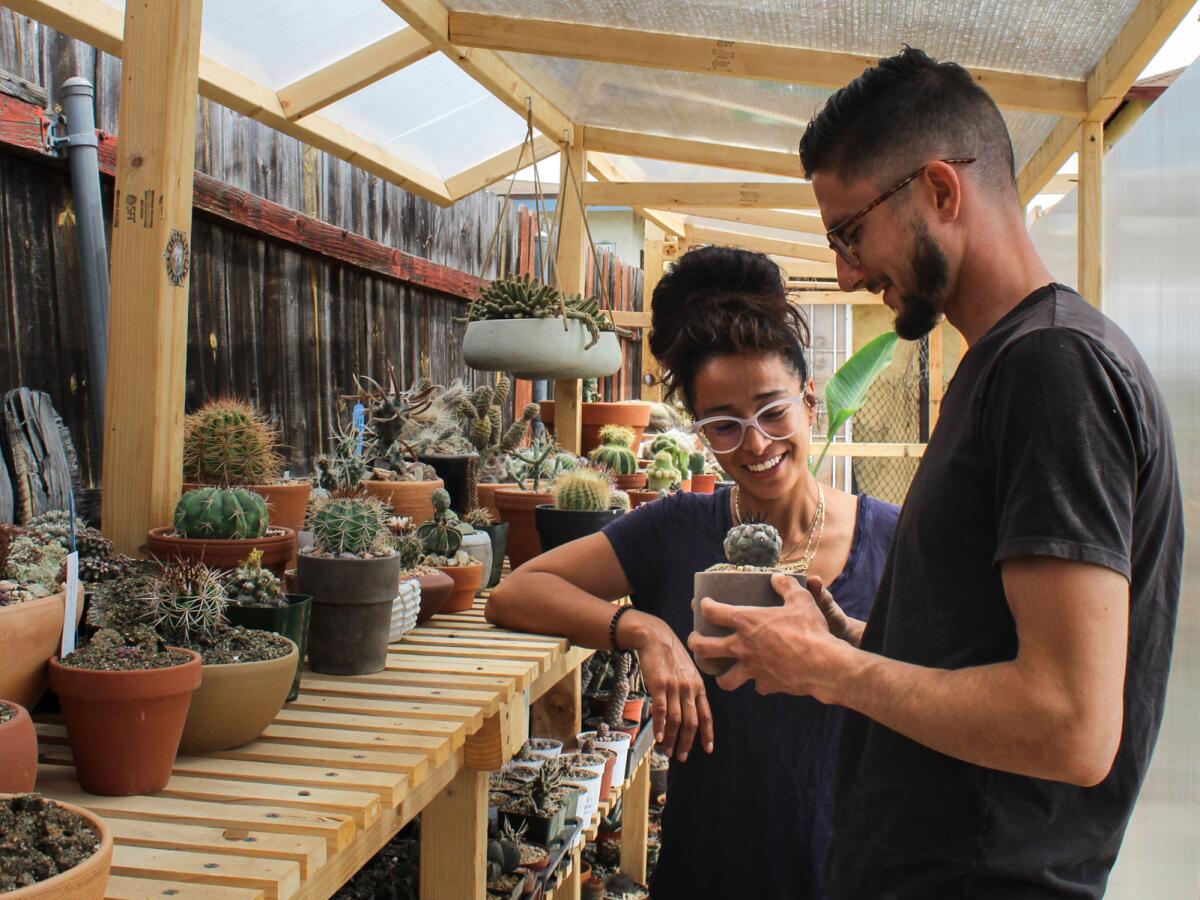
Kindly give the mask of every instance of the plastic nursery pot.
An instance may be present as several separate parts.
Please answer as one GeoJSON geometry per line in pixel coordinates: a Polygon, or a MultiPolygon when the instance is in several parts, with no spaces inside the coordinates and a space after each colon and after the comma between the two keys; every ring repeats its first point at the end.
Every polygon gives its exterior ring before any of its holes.
{"type": "Polygon", "coordinates": [[[436,490],[443,487],[445,483],[440,479],[432,481],[415,482],[395,481],[366,480],[361,483],[366,492],[391,507],[396,516],[409,518],[418,523],[431,519],[433,514],[432,494],[436,490]]]}
{"type": "Polygon", "coordinates": [[[492,545],[492,564],[491,569],[487,576],[486,588],[494,587],[500,582],[502,575],[504,558],[506,553],[509,528],[509,522],[498,522],[481,530],[489,535],[492,545]]]}
{"type": "Polygon", "coordinates": [[[646,503],[659,499],[659,492],[648,490],[629,490],[628,493],[631,503],[631,509],[646,503]]]}
{"type": "Polygon", "coordinates": [[[483,579],[485,582],[492,572],[493,564],[493,551],[491,537],[481,529],[476,529],[474,533],[469,533],[462,536],[461,549],[477,561],[483,566],[483,579]]]}
{"type": "Polygon", "coordinates": [[[291,652],[283,657],[262,661],[202,665],[201,685],[192,697],[180,743],[180,752],[186,754],[203,754],[231,749],[253,741],[271,724],[282,706],[294,680],[298,656],[298,649],[293,645],[291,652]]]}
{"type": "Polygon", "coordinates": [[[514,377],[526,379],[578,379],[611,375],[620,368],[622,359],[620,341],[614,332],[602,332],[597,342],[589,348],[590,334],[581,323],[573,319],[569,320],[565,329],[561,317],[549,318],[475,321],[467,325],[463,340],[463,359],[468,366],[483,371],[512,373],[514,377]]]}
{"type": "Polygon", "coordinates": [[[570,510],[558,509],[551,505],[538,505],[535,510],[535,523],[542,551],[545,552],[567,543],[594,533],[624,514],[623,509],[589,510],[570,510]]]}
{"type": "MultiPolygon", "coordinates": [[[[290,528],[296,531],[303,529],[312,486],[309,481],[298,479],[277,484],[249,485],[242,486],[247,490],[262,496],[268,508],[269,524],[290,528]]],[[[185,482],[182,487],[183,492],[201,488],[206,485],[185,482]]]]}
{"type": "Polygon", "coordinates": [[[560,740],[548,738],[531,738],[528,743],[529,751],[532,755],[544,758],[554,758],[560,756],[563,750],[563,744],[560,740]]]}
{"type": "MultiPolygon", "coordinates": [[[[0,677],[0,697],[29,709],[34,707],[45,693],[48,681],[48,660],[57,653],[60,646],[65,614],[66,592],[62,592],[23,603],[0,607],[0,677]]],[[[80,621],[83,611],[83,594],[81,589],[77,598],[76,611],[76,623],[80,621]]]]}
{"type": "Polygon", "coordinates": [[[451,509],[460,516],[477,504],[477,497],[473,495],[473,476],[479,459],[478,454],[464,454],[460,455],[419,455],[418,460],[433,467],[442,481],[451,499],[451,509]]]}
{"type": "Polygon", "coordinates": [[[380,671],[385,667],[393,601],[398,589],[401,564],[399,555],[367,559],[326,558],[301,553],[298,559],[299,586],[302,591],[313,596],[308,646],[309,668],[316,672],[337,675],[362,675],[380,671]]]}
{"type": "Polygon", "coordinates": [[[697,474],[693,473],[691,477],[691,491],[695,493],[710,494],[714,492],[716,483],[716,475],[712,474],[697,474]]]}
{"type": "Polygon", "coordinates": [[[442,609],[444,613],[462,612],[472,608],[475,596],[482,587],[484,569],[481,563],[474,563],[466,566],[458,566],[438,567],[440,571],[450,577],[454,584],[452,592],[442,609]]]}
{"type": "Polygon", "coordinates": [[[585,739],[590,737],[595,739],[597,747],[604,747],[616,753],[616,761],[614,765],[612,782],[615,787],[623,784],[627,775],[626,767],[632,742],[631,736],[621,731],[611,731],[607,737],[601,737],[594,730],[577,734],[577,739],[581,745],[585,739]]]}
{"type": "Polygon", "coordinates": [[[191,699],[201,680],[201,656],[192,650],[181,650],[191,658],[185,663],[167,668],[119,671],[90,670],[62,665],[56,657],[50,661],[50,686],[59,696],[78,779],[84,792],[110,796],[125,796],[153,793],[165,787],[170,777],[191,699]]]}
{"type": "Polygon", "coordinates": [[[293,701],[298,695],[310,624],[312,608],[311,595],[290,593],[286,595],[288,606],[280,608],[274,607],[242,606],[231,603],[225,610],[231,625],[239,625],[250,629],[267,631],[282,635],[297,645],[298,650],[292,684],[286,700],[293,701]]]}
{"type": "Polygon", "coordinates": [[[543,552],[535,522],[535,510],[537,506],[553,503],[553,496],[549,493],[522,490],[514,485],[496,492],[495,496],[502,520],[509,524],[507,553],[513,570],[543,552]]]}
{"type": "Polygon", "coordinates": [[[270,526],[263,537],[247,539],[207,540],[175,537],[173,526],[161,526],[150,530],[147,535],[147,549],[150,555],[160,560],[195,559],[213,568],[223,571],[231,571],[248,556],[251,550],[258,549],[263,553],[261,565],[282,578],[289,562],[297,553],[297,532],[291,528],[270,526]]]}
{"type": "MultiPolygon", "coordinates": [[[[586,402],[582,404],[581,455],[585,455],[600,444],[600,430],[607,425],[617,425],[630,428],[635,436],[630,448],[636,451],[642,440],[650,419],[651,403],[644,401],[626,401],[622,402],[586,402]]],[[[553,431],[555,400],[539,401],[540,418],[547,428],[553,431]]]]}
{"type": "MultiPolygon", "coordinates": [[[[76,814],[85,819],[99,839],[99,845],[94,853],[74,866],[49,878],[4,894],[5,900],[100,900],[106,896],[112,860],[113,840],[111,830],[105,821],[88,809],[62,801],[46,801],[76,814]]],[[[10,799],[8,795],[0,793],[0,799],[10,799]]]]}
{"type": "MultiPolygon", "coordinates": [[[[769,607],[782,605],[783,601],[771,584],[772,572],[740,571],[697,572],[694,577],[694,631],[702,635],[721,637],[732,633],[729,629],[710,624],[703,616],[700,610],[700,600],[706,597],[725,604],[740,606],[769,607]]],[[[722,674],[734,664],[732,659],[703,659],[696,657],[696,664],[700,671],[714,676],[722,674]]],[[[803,589],[808,581],[804,575],[792,575],[803,589]]]]}
{"type": "Polygon", "coordinates": [[[0,707],[6,707],[16,712],[13,717],[0,724],[0,759],[3,763],[0,767],[0,793],[25,793],[33,790],[36,781],[38,752],[36,732],[26,709],[18,704],[0,700],[0,707]]]}
{"type": "Polygon", "coordinates": [[[417,624],[422,624],[436,614],[442,611],[450,597],[455,585],[453,578],[439,570],[432,570],[426,574],[419,575],[417,579],[420,583],[421,595],[420,610],[417,620],[417,624]]]}

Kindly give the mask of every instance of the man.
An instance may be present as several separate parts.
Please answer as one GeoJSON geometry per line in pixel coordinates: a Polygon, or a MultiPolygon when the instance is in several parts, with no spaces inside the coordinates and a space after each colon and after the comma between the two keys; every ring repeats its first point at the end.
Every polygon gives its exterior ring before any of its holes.
{"type": "Polygon", "coordinates": [[[906,48],[833,95],[805,132],[799,148],[836,253],[840,288],[881,293],[901,337],[917,340],[946,316],[970,346],[944,398],[941,415],[904,504],[873,611],[867,624],[847,619],[814,579],[806,592],[777,577],[785,605],[771,609],[734,608],[702,600],[705,616],[736,631],[728,638],[690,638],[697,656],[739,659],[719,683],[730,690],[753,678],[759,691],[808,695],[849,708],[840,748],[829,872],[830,896],[846,898],[985,898],[1100,897],[1114,861],[1161,722],[1180,583],[1183,524],[1172,437],[1162,399],[1141,357],[1123,332],[1070,289],[1054,283],[1027,236],[1015,186],[1013,149],[1000,111],[964,69],[906,48]]]}

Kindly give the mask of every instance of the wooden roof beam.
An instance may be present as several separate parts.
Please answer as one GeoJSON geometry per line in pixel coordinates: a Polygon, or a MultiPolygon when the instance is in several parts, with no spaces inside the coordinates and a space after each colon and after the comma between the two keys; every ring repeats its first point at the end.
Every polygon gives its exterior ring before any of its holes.
{"type": "MultiPolygon", "coordinates": [[[[634,205],[634,211],[668,235],[683,238],[685,229],[684,217],[675,213],[634,205]]],[[[588,172],[601,182],[614,181],[625,182],[629,180],[630,174],[617,163],[598,153],[587,153],[588,172]]],[[[594,183],[584,181],[580,186],[586,202],[588,186],[594,183]]]]}
{"type": "MultiPolygon", "coordinates": [[[[456,45],[653,68],[816,86],[837,89],[877,63],[874,56],[677,34],[455,11],[449,15],[449,37],[456,45]]],[[[971,68],[970,73],[1002,107],[1056,115],[1080,116],[1084,113],[1086,96],[1084,81],[979,68],[971,68]]]]}
{"type": "Polygon", "coordinates": [[[584,200],[587,205],[641,205],[667,209],[690,205],[738,208],[816,209],[816,202],[810,183],[769,182],[755,183],[721,182],[626,182],[591,183],[584,185],[584,200]]]}
{"type": "Polygon", "coordinates": [[[294,120],[315,112],[436,52],[430,43],[414,29],[404,28],[315,72],[288,85],[278,91],[279,102],[288,118],[294,120]]]}
{"type": "Polygon", "coordinates": [[[1116,38],[1086,79],[1086,107],[1083,115],[1060,121],[1025,165],[1018,178],[1018,193],[1022,203],[1027,204],[1054,176],[1079,145],[1080,121],[1104,122],[1121,101],[1134,82],[1193,6],[1194,0],[1141,0],[1116,38]]]}
{"type": "Polygon", "coordinates": [[[829,247],[747,233],[686,224],[685,235],[688,243],[697,244],[731,245],[775,256],[826,263],[833,272],[835,260],[834,252],[829,247]]]}
{"type": "Polygon", "coordinates": [[[771,150],[645,134],[597,126],[585,125],[583,143],[588,150],[620,155],[646,158],[800,178],[802,174],[798,152],[771,150]]]}
{"type": "Polygon", "coordinates": [[[693,216],[730,223],[740,223],[824,236],[827,230],[819,217],[806,215],[775,209],[742,209],[682,205],[674,208],[674,211],[686,214],[689,222],[693,216]]]}
{"type": "Polygon", "coordinates": [[[559,152],[560,148],[556,142],[542,135],[535,135],[532,158],[527,149],[522,156],[523,143],[508,149],[482,162],[447,179],[446,186],[451,196],[456,200],[509,178],[518,167],[524,168],[559,152]]]}

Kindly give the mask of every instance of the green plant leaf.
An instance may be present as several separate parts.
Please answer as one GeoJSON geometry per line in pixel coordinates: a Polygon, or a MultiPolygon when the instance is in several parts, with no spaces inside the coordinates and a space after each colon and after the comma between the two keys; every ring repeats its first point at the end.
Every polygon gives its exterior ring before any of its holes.
{"type": "Polygon", "coordinates": [[[826,386],[826,405],[829,425],[826,442],[819,457],[810,469],[815,474],[826,456],[836,434],[854,414],[862,408],[869,389],[883,370],[889,366],[893,358],[898,338],[894,331],[888,331],[871,340],[850,357],[832,376],[826,386]]]}

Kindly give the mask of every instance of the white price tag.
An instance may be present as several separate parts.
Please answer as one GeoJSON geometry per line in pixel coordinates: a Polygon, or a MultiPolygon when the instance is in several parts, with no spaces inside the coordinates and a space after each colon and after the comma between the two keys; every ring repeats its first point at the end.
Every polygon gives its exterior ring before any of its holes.
{"type": "Polygon", "coordinates": [[[61,649],[61,657],[65,657],[75,649],[76,635],[76,621],[79,587],[79,557],[78,552],[71,552],[67,558],[66,595],[65,610],[61,649]]]}

